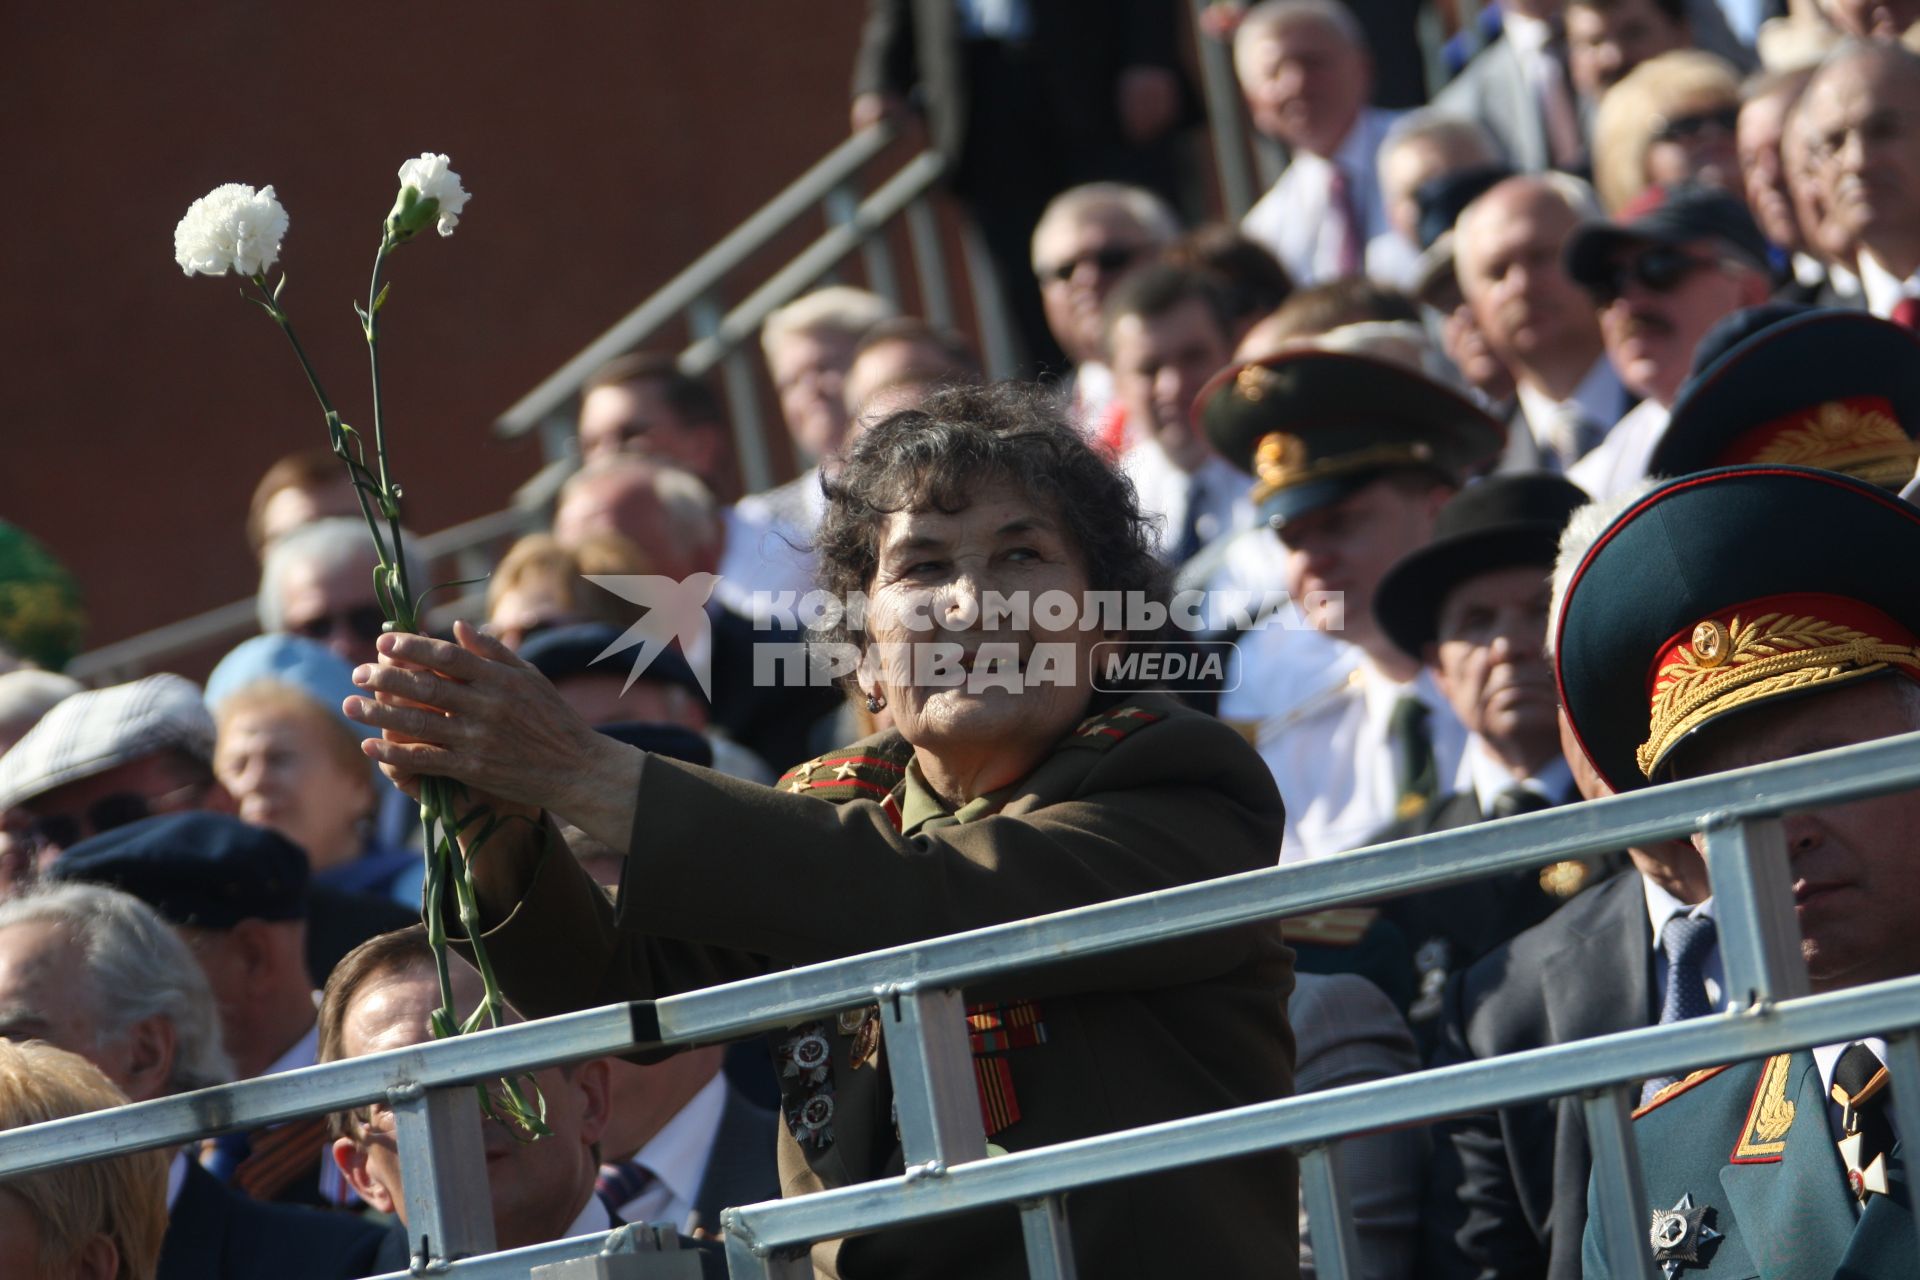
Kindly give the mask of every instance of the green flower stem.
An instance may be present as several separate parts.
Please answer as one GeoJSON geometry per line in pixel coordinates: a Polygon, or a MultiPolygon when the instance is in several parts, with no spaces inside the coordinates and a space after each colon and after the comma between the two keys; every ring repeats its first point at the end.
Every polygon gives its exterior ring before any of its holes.
{"type": "MultiPolygon", "coordinates": [[[[486,825],[476,847],[491,833],[495,819],[482,811],[461,816],[457,808],[466,791],[457,781],[425,776],[420,791],[425,878],[423,915],[442,1005],[432,1014],[432,1031],[438,1039],[502,1023],[506,1005],[481,937],[481,923],[470,865],[459,849],[458,836],[466,824],[481,819],[486,825]],[[450,876],[465,933],[483,982],[483,1002],[463,1024],[455,1004],[449,957],[449,938],[445,917],[445,891],[450,876]]],[[[374,467],[368,468],[362,436],[341,420],[283,308],[262,274],[250,278],[262,297],[256,300],[286,335],[326,418],[331,448],[347,467],[379,561],[375,585],[390,630],[421,631],[418,604],[407,575],[399,515],[400,488],[391,482],[385,440],[378,346],[378,312],[384,301],[380,279],[386,256],[398,242],[384,234],[375,260],[367,306],[359,312],[368,347],[372,392],[374,467]]],[[[503,1098],[496,1103],[491,1090],[479,1085],[485,1110],[529,1138],[547,1135],[544,1100],[535,1085],[531,1102],[511,1078],[501,1080],[503,1098]]]]}

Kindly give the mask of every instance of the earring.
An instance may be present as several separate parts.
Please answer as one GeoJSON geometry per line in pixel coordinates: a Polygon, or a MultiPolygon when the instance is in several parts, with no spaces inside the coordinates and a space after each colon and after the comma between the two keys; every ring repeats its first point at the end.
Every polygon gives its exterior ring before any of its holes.
{"type": "Polygon", "coordinates": [[[866,708],[870,714],[877,714],[886,707],[887,703],[885,697],[869,694],[865,700],[866,708]]]}

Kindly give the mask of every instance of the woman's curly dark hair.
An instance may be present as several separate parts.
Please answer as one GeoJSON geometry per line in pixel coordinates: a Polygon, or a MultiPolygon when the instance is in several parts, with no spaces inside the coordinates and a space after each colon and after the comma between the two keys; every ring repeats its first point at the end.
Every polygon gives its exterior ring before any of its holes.
{"type": "MultiPolygon", "coordinates": [[[[1166,604],[1170,587],[1168,572],[1155,554],[1155,527],[1141,512],[1131,482],[1095,450],[1068,419],[1056,396],[1028,384],[1005,382],[982,386],[956,386],[936,393],[917,408],[895,413],[867,429],[858,439],[837,480],[825,483],[830,503],[815,539],[822,588],[843,602],[867,591],[877,571],[881,534],[887,516],[898,512],[931,509],[953,514],[968,507],[982,486],[1004,480],[1038,508],[1052,513],[1082,556],[1091,590],[1166,604]]],[[[859,644],[843,618],[829,638],[859,644]]]]}

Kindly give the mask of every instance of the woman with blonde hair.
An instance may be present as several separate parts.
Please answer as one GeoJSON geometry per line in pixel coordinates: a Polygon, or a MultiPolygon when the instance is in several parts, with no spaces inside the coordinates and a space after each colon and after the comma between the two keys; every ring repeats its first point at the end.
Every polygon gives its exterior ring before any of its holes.
{"type": "Polygon", "coordinates": [[[1615,215],[1649,187],[1694,183],[1719,187],[1744,196],[1735,135],[1741,100],[1738,73],[1723,59],[1697,50],[1676,50],[1645,61],[1607,91],[1600,101],[1593,128],[1593,178],[1607,212],[1615,215]]]}
{"type": "MultiPolygon", "coordinates": [[[[153,1280],[167,1226],[168,1158],[158,1150],[42,1170],[0,1182],[0,1235],[6,1264],[27,1266],[22,1274],[42,1280],[153,1280]]],[[[39,1041],[0,1041],[0,1131],[124,1105],[127,1099],[98,1068],[80,1056],[39,1041]]]]}

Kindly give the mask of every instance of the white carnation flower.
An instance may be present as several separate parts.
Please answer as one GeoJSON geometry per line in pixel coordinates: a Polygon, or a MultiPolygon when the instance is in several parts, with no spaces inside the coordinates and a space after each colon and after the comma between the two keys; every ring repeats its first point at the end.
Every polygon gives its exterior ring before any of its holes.
{"type": "Polygon", "coordinates": [[[418,201],[423,204],[430,200],[436,202],[438,216],[437,229],[440,236],[451,236],[470,194],[462,187],[459,175],[450,169],[449,157],[444,154],[423,153],[419,157],[403,163],[398,173],[403,195],[410,188],[418,193],[418,201]]]}
{"type": "Polygon", "coordinates": [[[232,270],[248,278],[262,274],[275,263],[290,219],[269,185],[256,191],[252,186],[229,182],[195,201],[177,225],[174,235],[175,257],[185,274],[223,275],[232,270]]]}

